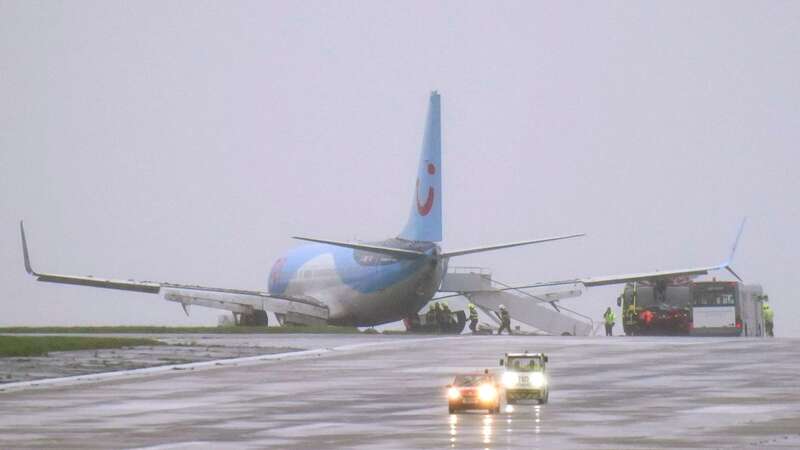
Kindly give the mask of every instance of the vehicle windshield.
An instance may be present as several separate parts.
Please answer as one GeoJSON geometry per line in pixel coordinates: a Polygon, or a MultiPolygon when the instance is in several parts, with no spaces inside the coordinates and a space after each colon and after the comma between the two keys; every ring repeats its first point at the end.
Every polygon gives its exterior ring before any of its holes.
{"type": "Polygon", "coordinates": [[[715,285],[710,283],[707,285],[699,285],[694,288],[694,306],[727,306],[736,304],[736,292],[734,286],[724,285],[715,285]]]}
{"type": "Polygon", "coordinates": [[[509,370],[526,371],[540,371],[543,369],[541,359],[537,357],[514,357],[512,358],[508,358],[507,366],[509,370]]]}
{"type": "Polygon", "coordinates": [[[467,387],[478,386],[484,383],[492,383],[491,377],[486,375],[459,375],[455,377],[454,386],[467,387]]]}

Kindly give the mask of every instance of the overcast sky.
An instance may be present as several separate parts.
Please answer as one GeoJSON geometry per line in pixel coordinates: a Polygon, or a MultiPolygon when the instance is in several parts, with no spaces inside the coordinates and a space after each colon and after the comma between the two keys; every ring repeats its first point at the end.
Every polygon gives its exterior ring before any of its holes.
{"type": "MultiPolygon", "coordinates": [[[[800,3],[796,2],[216,2],[0,2],[0,286],[0,325],[214,324],[221,312],[196,308],[188,319],[178,305],[157,296],[34,282],[23,270],[17,220],[25,219],[34,266],[40,271],[264,289],[272,262],[295,244],[288,236],[299,234],[335,239],[373,239],[394,236],[401,230],[411,201],[428,94],[436,88],[442,95],[445,249],[577,232],[588,232],[587,238],[462,257],[450,264],[490,267],[498,281],[517,283],[713,264],[725,259],[741,217],[750,217],[734,266],[745,281],[762,284],[776,309],[776,334],[800,337],[800,298],[796,265],[800,244],[800,155],[800,3]]],[[[564,304],[599,319],[622,287],[596,288],[564,304]]]]}

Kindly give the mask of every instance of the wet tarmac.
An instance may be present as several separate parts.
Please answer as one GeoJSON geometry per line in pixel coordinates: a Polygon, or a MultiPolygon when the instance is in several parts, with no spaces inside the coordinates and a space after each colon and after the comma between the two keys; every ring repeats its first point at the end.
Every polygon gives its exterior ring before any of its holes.
{"type": "Polygon", "coordinates": [[[240,345],[244,338],[250,345],[320,349],[291,358],[257,361],[239,366],[150,374],[128,379],[62,385],[0,393],[0,448],[379,448],[491,448],[800,448],[800,339],[499,337],[495,336],[422,337],[367,335],[260,335],[215,337],[216,342],[240,345]],[[503,352],[526,350],[550,354],[551,402],[543,406],[525,406],[493,416],[480,412],[448,415],[443,387],[455,373],[496,367],[503,352]]]}
{"type": "Polygon", "coordinates": [[[169,345],[127,347],[126,348],[52,352],[47,356],[25,357],[0,357],[0,390],[10,383],[128,370],[167,365],[183,364],[295,351],[295,348],[250,345],[244,342],[226,342],[218,344],[213,336],[198,336],[190,337],[184,336],[164,336],[158,338],[169,345]]]}

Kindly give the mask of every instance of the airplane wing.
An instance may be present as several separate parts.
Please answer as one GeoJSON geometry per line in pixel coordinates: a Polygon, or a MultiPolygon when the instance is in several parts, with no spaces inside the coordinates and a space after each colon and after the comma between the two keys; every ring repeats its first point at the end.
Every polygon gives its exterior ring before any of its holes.
{"type": "Polygon", "coordinates": [[[681,276],[686,276],[693,277],[706,274],[710,272],[725,269],[740,281],[743,281],[736,272],[732,269],[731,265],[742,233],[746,222],[746,217],[741,223],[729,256],[727,260],[721,264],[703,267],[680,269],[676,270],[662,271],[593,277],[580,278],[557,281],[542,282],[521,286],[508,287],[500,289],[501,291],[533,288],[560,285],[575,284],[580,284],[586,287],[591,287],[625,283],[637,281],[648,280],[668,279],[681,276]]]}
{"type": "Polygon", "coordinates": [[[242,313],[248,313],[258,310],[287,314],[295,314],[318,320],[328,320],[328,307],[314,298],[276,295],[261,291],[214,287],[164,282],[108,279],[89,276],[79,276],[37,272],[32,267],[23,223],[21,220],[20,229],[25,269],[27,273],[36,277],[38,281],[94,287],[157,294],[164,292],[165,300],[180,302],[187,314],[189,305],[196,305],[242,313]]]}
{"type": "Polygon", "coordinates": [[[540,282],[526,285],[509,287],[496,289],[501,291],[525,289],[561,285],[576,284],[580,284],[586,287],[592,287],[646,280],[667,279],[682,276],[697,276],[706,274],[712,271],[723,269],[728,269],[733,273],[728,265],[713,266],[696,268],[682,269],[667,271],[658,271],[641,273],[579,278],[554,281],[540,282]]]}

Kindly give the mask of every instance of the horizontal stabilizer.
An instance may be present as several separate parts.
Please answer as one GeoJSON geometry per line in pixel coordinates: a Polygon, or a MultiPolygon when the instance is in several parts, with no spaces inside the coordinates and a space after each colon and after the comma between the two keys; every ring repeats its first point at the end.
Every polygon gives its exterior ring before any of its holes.
{"type": "Polygon", "coordinates": [[[444,257],[451,257],[465,255],[467,254],[484,252],[513,247],[547,242],[586,236],[582,233],[580,234],[575,234],[560,236],[544,238],[532,240],[501,244],[465,249],[443,252],[441,256],[444,257]]]}
{"type": "Polygon", "coordinates": [[[338,241],[328,240],[306,237],[294,236],[293,239],[325,244],[336,246],[377,253],[384,254],[400,258],[415,258],[426,255],[425,253],[420,251],[387,247],[369,244],[338,241]]]}

